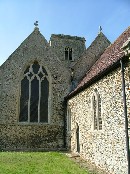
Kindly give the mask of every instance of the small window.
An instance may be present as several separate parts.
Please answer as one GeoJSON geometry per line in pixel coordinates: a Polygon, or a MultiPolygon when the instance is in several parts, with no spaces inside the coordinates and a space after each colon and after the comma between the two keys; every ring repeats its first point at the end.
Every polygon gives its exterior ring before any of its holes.
{"type": "Polygon", "coordinates": [[[96,98],[97,97],[93,96],[93,110],[94,124],[94,130],[98,129],[98,124],[97,111],[97,103],[96,98]]]}
{"type": "Polygon", "coordinates": [[[67,130],[70,131],[71,131],[71,109],[68,105],[67,110],[67,130]]]}
{"type": "Polygon", "coordinates": [[[92,104],[93,118],[93,126],[94,130],[102,130],[102,125],[101,110],[101,100],[100,96],[97,91],[96,89],[92,97],[92,104]]]}
{"type": "Polygon", "coordinates": [[[69,60],[72,60],[72,49],[73,48],[69,49],[69,60]]]}
{"type": "Polygon", "coordinates": [[[65,60],[69,60],[72,61],[73,60],[72,57],[72,48],[66,47],[65,50],[65,60]]]}
{"type": "Polygon", "coordinates": [[[68,49],[70,48],[65,48],[65,60],[68,60],[68,49]]]}

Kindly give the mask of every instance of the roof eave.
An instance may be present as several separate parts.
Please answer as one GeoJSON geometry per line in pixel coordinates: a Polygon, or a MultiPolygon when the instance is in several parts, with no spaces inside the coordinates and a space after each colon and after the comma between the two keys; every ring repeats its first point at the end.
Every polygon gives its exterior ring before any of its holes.
{"type": "Polygon", "coordinates": [[[64,98],[67,102],[68,99],[70,99],[75,96],[79,93],[81,92],[90,86],[94,83],[99,80],[106,75],[107,75],[112,71],[118,68],[119,66],[120,68],[120,61],[122,58],[125,62],[128,61],[128,57],[126,56],[124,56],[119,59],[118,60],[118,61],[114,63],[114,64],[110,66],[105,70],[95,76],[90,80],[82,86],[77,89],[77,90],[72,92],[67,96],[64,98]]]}

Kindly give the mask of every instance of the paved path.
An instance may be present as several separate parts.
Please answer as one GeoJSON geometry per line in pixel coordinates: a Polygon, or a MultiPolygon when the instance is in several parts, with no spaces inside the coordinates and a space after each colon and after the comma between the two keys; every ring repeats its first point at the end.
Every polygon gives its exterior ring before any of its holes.
{"type": "Polygon", "coordinates": [[[110,174],[108,173],[107,173],[96,167],[91,163],[85,160],[78,155],[69,153],[66,153],[66,155],[72,159],[74,161],[80,165],[80,167],[86,168],[85,169],[89,172],[91,173],[89,174],[110,174]]]}

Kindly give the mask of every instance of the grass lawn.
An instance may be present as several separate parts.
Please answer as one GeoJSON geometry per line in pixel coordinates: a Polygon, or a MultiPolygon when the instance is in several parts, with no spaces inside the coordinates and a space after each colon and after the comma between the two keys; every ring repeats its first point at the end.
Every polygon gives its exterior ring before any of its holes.
{"type": "Polygon", "coordinates": [[[57,152],[0,152],[0,174],[89,174],[88,172],[81,168],[65,155],[57,152]]]}

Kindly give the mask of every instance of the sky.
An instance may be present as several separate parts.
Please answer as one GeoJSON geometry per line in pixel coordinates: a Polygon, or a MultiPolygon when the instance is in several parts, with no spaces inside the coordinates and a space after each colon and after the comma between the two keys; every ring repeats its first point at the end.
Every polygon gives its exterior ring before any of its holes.
{"type": "Polygon", "coordinates": [[[85,37],[86,41],[86,47],[88,47],[96,37],[99,31],[99,26],[102,26],[102,31],[108,39],[112,42],[130,25],[130,0],[0,0],[0,23],[1,21],[0,29],[0,65],[4,63],[7,59],[16,49],[28,36],[34,29],[34,22],[37,21],[39,22],[39,30],[49,42],[51,34],[62,34],[76,36],[85,37]]]}

